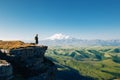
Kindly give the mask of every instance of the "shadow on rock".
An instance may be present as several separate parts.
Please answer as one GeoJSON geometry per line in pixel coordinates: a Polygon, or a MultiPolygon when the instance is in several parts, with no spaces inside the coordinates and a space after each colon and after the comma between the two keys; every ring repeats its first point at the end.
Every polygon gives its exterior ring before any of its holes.
{"type": "Polygon", "coordinates": [[[64,66],[69,69],[67,70],[60,70],[62,71],[59,70],[56,75],[56,80],[95,80],[93,78],[80,75],[78,71],[68,66],[64,66]]]}

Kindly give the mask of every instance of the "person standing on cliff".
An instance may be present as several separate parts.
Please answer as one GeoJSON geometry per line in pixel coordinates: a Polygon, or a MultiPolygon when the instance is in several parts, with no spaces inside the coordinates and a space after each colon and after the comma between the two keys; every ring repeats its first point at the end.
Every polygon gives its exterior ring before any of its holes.
{"type": "Polygon", "coordinates": [[[38,44],[39,42],[38,38],[38,34],[36,34],[35,39],[35,44],[38,44]]]}

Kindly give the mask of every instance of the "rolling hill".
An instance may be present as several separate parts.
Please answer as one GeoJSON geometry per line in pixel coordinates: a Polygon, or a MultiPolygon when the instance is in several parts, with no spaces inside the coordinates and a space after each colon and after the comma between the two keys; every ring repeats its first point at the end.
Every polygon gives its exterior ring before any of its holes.
{"type": "Polygon", "coordinates": [[[74,48],[76,47],[70,48],[65,48],[61,47],[57,48],[51,48],[47,51],[46,55],[49,59],[53,60],[56,65],[58,69],[57,78],[59,80],[108,80],[119,79],[120,77],[120,47],[112,47],[105,46],[101,47],[82,47],[74,48]]]}

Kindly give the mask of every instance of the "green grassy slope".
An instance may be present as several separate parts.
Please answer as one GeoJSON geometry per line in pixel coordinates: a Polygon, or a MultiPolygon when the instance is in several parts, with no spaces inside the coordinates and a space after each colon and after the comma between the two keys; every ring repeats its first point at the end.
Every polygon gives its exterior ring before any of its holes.
{"type": "Polygon", "coordinates": [[[57,49],[53,48],[48,50],[46,54],[46,56],[50,59],[54,61],[58,68],[58,72],[57,77],[58,78],[61,80],[93,80],[111,80],[120,78],[120,47],[87,47],[89,48],[85,47],[87,48],[59,48],[57,49]],[[73,75],[74,73],[74,77],[73,75]]]}

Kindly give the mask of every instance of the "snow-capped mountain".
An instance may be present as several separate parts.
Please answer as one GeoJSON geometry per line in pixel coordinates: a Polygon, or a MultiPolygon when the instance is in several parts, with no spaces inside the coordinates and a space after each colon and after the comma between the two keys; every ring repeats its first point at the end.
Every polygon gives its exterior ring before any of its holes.
{"type": "Polygon", "coordinates": [[[46,38],[48,40],[57,40],[68,39],[71,37],[67,35],[63,35],[62,33],[57,33],[59,34],[55,34],[50,37],[46,38]]]}
{"type": "MultiPolygon", "coordinates": [[[[120,39],[108,40],[103,40],[99,39],[93,40],[81,39],[73,38],[70,36],[59,33],[57,34],[55,34],[50,37],[47,38],[43,40],[40,40],[39,43],[41,45],[56,46],[70,46],[68,45],[73,46],[120,46],[120,39]]],[[[25,41],[27,42],[31,42],[31,43],[34,41],[25,41]]]]}
{"type": "Polygon", "coordinates": [[[45,39],[47,40],[42,40],[41,39],[40,44],[46,45],[59,46],[69,45],[80,46],[92,46],[90,45],[95,46],[120,46],[120,40],[119,39],[117,40],[99,40],[101,39],[91,40],[79,39],[73,38],[67,35],[64,35],[60,33],[59,34],[55,34],[52,36],[45,39]]]}

